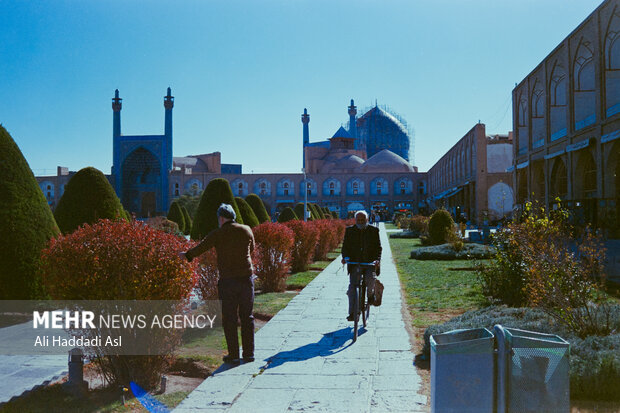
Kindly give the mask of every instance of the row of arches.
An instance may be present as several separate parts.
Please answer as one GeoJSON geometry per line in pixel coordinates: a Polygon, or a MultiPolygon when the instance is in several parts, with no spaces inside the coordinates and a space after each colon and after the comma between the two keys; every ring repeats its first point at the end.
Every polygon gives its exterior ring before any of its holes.
{"type": "Polygon", "coordinates": [[[471,176],[476,167],[474,167],[476,152],[473,136],[467,136],[458,143],[429,171],[429,182],[433,192],[438,192],[453,185],[457,181],[466,179],[466,177],[471,176]]]}
{"type": "MultiPolygon", "coordinates": [[[[584,199],[592,199],[603,196],[599,192],[597,176],[598,167],[594,155],[594,150],[584,149],[575,154],[573,158],[573,170],[569,180],[569,172],[566,156],[559,156],[552,159],[546,171],[544,161],[534,161],[529,167],[530,185],[528,190],[528,168],[517,169],[517,197],[519,203],[531,198],[544,201],[547,192],[550,201],[556,198],[564,200],[568,198],[570,181],[571,185],[571,198],[575,200],[584,199]]],[[[607,195],[615,194],[616,198],[620,196],[620,143],[616,143],[606,162],[606,168],[602,168],[603,179],[608,188],[614,188],[607,195]]]]}
{"type": "MultiPolygon", "coordinates": [[[[274,194],[278,197],[297,196],[304,196],[305,191],[308,196],[315,197],[320,194],[326,197],[332,196],[337,197],[343,195],[343,191],[347,196],[364,195],[369,194],[375,196],[395,194],[400,195],[412,195],[414,191],[414,183],[410,178],[402,177],[394,180],[392,186],[385,177],[376,177],[369,182],[359,177],[353,177],[345,182],[333,177],[325,179],[320,185],[312,178],[303,179],[296,184],[294,180],[284,176],[275,182],[265,178],[258,178],[250,185],[249,181],[243,178],[234,179],[230,183],[232,191],[235,196],[246,196],[250,193],[255,193],[260,196],[270,197],[274,194]]],[[[194,195],[200,193],[203,189],[203,182],[197,178],[192,178],[184,183],[174,182],[172,188],[174,198],[186,193],[194,195]]],[[[416,190],[419,195],[426,195],[426,185],[425,181],[419,181],[416,190]]]]}
{"type": "Polygon", "coordinates": [[[620,10],[616,5],[604,29],[605,33],[601,51],[598,52],[595,42],[585,35],[580,38],[570,62],[560,57],[554,59],[549,66],[549,75],[545,82],[544,74],[534,74],[530,80],[530,88],[519,92],[515,101],[517,124],[517,151],[520,156],[529,150],[543,146],[547,137],[550,142],[566,137],[570,130],[578,131],[597,122],[596,106],[597,82],[601,79],[601,95],[604,90],[604,117],[610,117],[620,112],[620,40],[620,10]],[[603,54],[601,72],[598,77],[596,65],[599,53],[603,54]]]}

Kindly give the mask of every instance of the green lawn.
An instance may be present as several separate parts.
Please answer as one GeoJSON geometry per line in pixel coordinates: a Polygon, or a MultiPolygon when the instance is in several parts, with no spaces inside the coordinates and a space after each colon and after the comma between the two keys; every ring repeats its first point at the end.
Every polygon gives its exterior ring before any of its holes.
{"type": "Polygon", "coordinates": [[[398,229],[398,227],[394,224],[390,222],[385,222],[384,225],[386,230],[394,229],[398,229]]]}
{"type": "Polygon", "coordinates": [[[468,310],[483,307],[487,303],[482,295],[480,286],[473,271],[464,270],[473,266],[473,262],[466,260],[446,261],[432,260],[422,261],[409,259],[411,250],[421,246],[419,239],[390,239],[390,244],[401,282],[405,292],[407,304],[412,315],[414,326],[419,327],[426,327],[441,318],[445,314],[461,313],[468,310]]]}

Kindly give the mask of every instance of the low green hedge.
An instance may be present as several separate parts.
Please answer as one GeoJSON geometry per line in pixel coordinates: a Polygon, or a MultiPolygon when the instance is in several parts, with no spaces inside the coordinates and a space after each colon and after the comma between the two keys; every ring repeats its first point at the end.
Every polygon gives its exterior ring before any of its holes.
{"type": "Polygon", "coordinates": [[[592,336],[582,339],[575,336],[560,325],[552,318],[539,309],[525,308],[513,308],[502,306],[492,306],[479,310],[474,310],[454,318],[443,324],[430,326],[425,331],[423,352],[425,356],[430,357],[430,336],[457,329],[480,328],[484,327],[492,331],[494,325],[501,324],[502,326],[558,335],[570,343],[570,393],[572,399],[606,400],[620,400],[620,305],[614,305],[611,314],[617,327],[614,334],[604,337],[592,336]]]}
{"type": "Polygon", "coordinates": [[[417,248],[411,251],[410,258],[420,260],[453,260],[476,259],[485,259],[490,257],[495,254],[495,248],[479,244],[471,243],[465,243],[460,251],[456,251],[450,243],[440,245],[423,247],[417,248]]]}

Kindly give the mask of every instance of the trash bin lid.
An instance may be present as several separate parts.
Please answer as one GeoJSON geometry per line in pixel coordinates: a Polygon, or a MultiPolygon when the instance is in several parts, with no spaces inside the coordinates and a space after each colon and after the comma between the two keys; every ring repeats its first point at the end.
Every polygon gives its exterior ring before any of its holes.
{"type": "Polygon", "coordinates": [[[493,352],[494,346],[494,336],[492,332],[485,328],[478,328],[476,329],[459,329],[440,334],[431,335],[430,340],[431,350],[437,353],[447,354],[448,353],[458,354],[477,353],[482,353],[493,352]]]}

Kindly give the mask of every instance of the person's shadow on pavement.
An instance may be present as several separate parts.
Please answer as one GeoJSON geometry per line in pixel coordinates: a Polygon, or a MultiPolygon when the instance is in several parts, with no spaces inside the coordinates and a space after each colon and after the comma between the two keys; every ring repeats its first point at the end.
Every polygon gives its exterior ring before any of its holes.
{"type": "MultiPolygon", "coordinates": [[[[318,342],[305,345],[292,350],[282,351],[274,355],[267,359],[266,369],[274,368],[282,365],[287,362],[294,362],[307,360],[316,357],[324,357],[338,353],[344,350],[353,344],[352,342],[345,346],[343,345],[352,339],[352,328],[344,328],[339,330],[333,331],[325,334],[318,342]]],[[[363,327],[359,332],[360,335],[366,331],[363,327]]]]}

